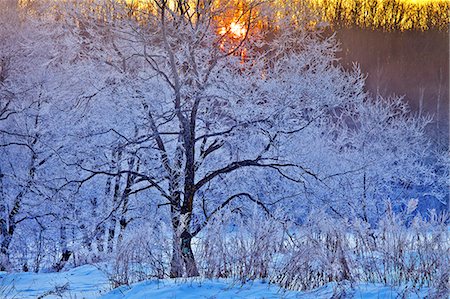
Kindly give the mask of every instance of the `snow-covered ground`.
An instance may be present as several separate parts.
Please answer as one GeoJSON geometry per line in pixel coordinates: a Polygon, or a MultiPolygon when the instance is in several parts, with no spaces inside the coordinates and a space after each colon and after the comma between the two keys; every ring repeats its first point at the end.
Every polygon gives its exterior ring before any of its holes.
{"type": "MultiPolygon", "coordinates": [[[[289,291],[283,290],[276,286],[265,283],[260,281],[248,283],[244,285],[238,284],[225,280],[205,280],[203,281],[186,281],[182,282],[166,281],[158,282],[154,281],[150,281],[137,284],[131,287],[122,287],[114,290],[102,297],[102,299],[124,299],[169,298],[184,298],[189,299],[204,298],[225,299],[230,298],[241,299],[252,298],[250,299],[265,298],[263,299],[290,298],[315,299],[324,298],[332,298],[338,285],[332,283],[309,292],[289,291]]],[[[372,284],[358,284],[354,290],[349,290],[345,292],[345,298],[368,298],[372,299],[385,298],[398,298],[399,292],[391,288],[380,285],[372,284]]],[[[422,292],[422,294],[411,294],[408,298],[424,298],[427,292],[422,292]]]]}
{"type": "MultiPolygon", "coordinates": [[[[229,280],[182,279],[174,280],[154,280],[138,283],[131,286],[125,286],[112,290],[106,274],[94,266],[85,265],[62,273],[16,273],[12,274],[0,273],[0,298],[4,299],[53,298],[60,298],[81,299],[86,298],[119,299],[184,298],[212,298],[216,299],[233,298],[239,299],[248,298],[299,298],[308,299],[331,298],[338,287],[332,283],[309,292],[285,291],[276,286],[261,281],[251,282],[243,285],[229,280]]],[[[347,298],[362,298],[366,299],[385,298],[397,298],[398,294],[402,292],[402,288],[392,288],[377,284],[358,284],[344,292],[347,298]]],[[[418,293],[409,293],[408,298],[424,298],[428,291],[423,290],[418,293]]]]}
{"type": "Polygon", "coordinates": [[[78,299],[87,298],[97,298],[111,289],[108,279],[106,274],[94,266],[86,265],[65,272],[57,273],[10,273],[0,272],[0,298],[3,299],[17,298],[24,299],[41,297],[46,299],[53,298],[62,298],[54,295],[49,294],[57,289],[63,294],[63,298],[74,298],[78,299]]]}

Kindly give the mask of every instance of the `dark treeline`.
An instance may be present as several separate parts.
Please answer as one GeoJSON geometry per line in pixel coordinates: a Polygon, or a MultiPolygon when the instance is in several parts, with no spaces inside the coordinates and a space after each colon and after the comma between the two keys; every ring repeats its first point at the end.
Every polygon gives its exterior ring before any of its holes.
{"type": "Polygon", "coordinates": [[[431,1],[422,1],[392,0],[385,1],[381,0],[311,0],[311,7],[316,11],[323,21],[329,22],[333,27],[340,28],[356,27],[365,28],[382,29],[386,31],[399,31],[412,30],[423,31],[432,29],[447,30],[449,17],[449,8],[450,2],[441,0],[431,1]]]}

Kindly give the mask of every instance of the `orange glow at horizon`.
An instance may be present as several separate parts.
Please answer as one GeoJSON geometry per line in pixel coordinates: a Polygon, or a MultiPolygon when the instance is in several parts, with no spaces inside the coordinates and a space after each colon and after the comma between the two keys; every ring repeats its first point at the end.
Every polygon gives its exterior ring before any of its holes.
{"type": "MultiPolygon", "coordinates": [[[[323,27],[337,28],[342,27],[354,27],[378,29],[389,31],[401,31],[416,30],[425,31],[431,29],[444,30],[448,31],[450,22],[450,0],[291,0],[275,0],[270,2],[269,8],[273,13],[274,18],[283,17],[290,14],[293,19],[297,18],[302,19],[302,5],[297,9],[296,4],[303,3],[309,8],[305,10],[314,20],[310,22],[312,28],[317,24],[323,27]]],[[[241,15],[245,11],[248,15],[246,3],[253,0],[212,0],[210,8],[215,22],[214,31],[229,43],[238,41],[246,36],[248,28],[246,23],[247,15],[241,15]]],[[[136,18],[145,23],[148,18],[149,13],[157,13],[158,7],[155,3],[162,0],[113,0],[109,1],[85,0],[48,0],[49,2],[62,3],[68,2],[75,3],[86,12],[96,10],[100,18],[108,18],[113,15],[119,17],[119,14],[127,14],[136,18]],[[105,5],[105,3],[116,3],[126,5],[128,11],[114,10],[115,5],[105,5]]],[[[33,10],[32,3],[39,0],[17,0],[21,7],[29,9],[28,13],[33,10]]],[[[263,28],[270,21],[262,18],[253,23],[253,18],[251,27],[253,31],[255,27],[263,28]]],[[[188,4],[189,16],[195,16],[195,2],[191,0],[185,0],[188,4]]],[[[170,10],[176,7],[177,0],[165,0],[170,10]]],[[[253,11],[253,16],[257,15],[258,6],[253,11]]],[[[293,24],[297,24],[294,19],[293,24]]]]}

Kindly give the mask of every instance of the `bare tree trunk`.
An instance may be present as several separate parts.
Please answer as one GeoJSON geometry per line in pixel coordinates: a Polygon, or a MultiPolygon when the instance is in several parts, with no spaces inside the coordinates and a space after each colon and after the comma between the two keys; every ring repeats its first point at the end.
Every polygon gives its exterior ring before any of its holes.
{"type": "MultiPolygon", "coordinates": [[[[103,252],[104,248],[104,242],[103,237],[105,233],[105,227],[104,223],[102,223],[97,226],[95,231],[94,233],[96,244],[97,251],[100,253],[103,252]]],[[[92,215],[93,219],[96,219],[97,215],[97,210],[99,206],[97,199],[98,198],[93,198],[91,201],[92,215]]],[[[107,194],[107,192],[104,193],[107,194]]]]}
{"type": "Polygon", "coordinates": [[[183,267],[180,248],[181,240],[179,226],[180,221],[180,217],[179,213],[176,207],[171,206],[172,230],[172,254],[170,266],[170,277],[173,278],[182,277],[183,273],[183,267]]]}
{"type": "Polygon", "coordinates": [[[54,268],[56,272],[60,272],[64,267],[64,266],[70,258],[72,254],[72,251],[70,251],[67,249],[65,249],[62,253],[61,259],[60,260],[54,267],[54,268]]]}
{"type": "Polygon", "coordinates": [[[82,243],[84,247],[88,249],[89,252],[92,251],[92,240],[89,235],[87,227],[85,224],[82,224],[80,227],[81,232],[82,230],[83,237],[83,241],[82,243]]]}
{"type": "MultiPolygon", "coordinates": [[[[119,221],[119,232],[117,240],[117,247],[118,245],[119,247],[123,240],[123,236],[128,225],[129,221],[127,218],[128,207],[129,197],[128,193],[130,192],[130,188],[126,188],[122,196],[122,203],[123,201],[122,208],[121,217],[119,221]]],[[[129,179],[127,177],[127,187],[128,185],[128,181],[129,179]]],[[[127,176],[130,177],[130,175],[127,176]]]]}
{"type": "MultiPolygon", "coordinates": [[[[8,232],[6,218],[7,220],[7,211],[6,202],[3,189],[3,175],[1,167],[0,165],[0,238],[0,244],[2,244],[4,239],[7,236],[8,232]]],[[[5,271],[7,266],[2,263],[7,262],[2,259],[6,259],[6,254],[3,249],[3,247],[2,246],[0,253],[0,271],[5,271]]]]}
{"type": "MultiPolygon", "coordinates": [[[[112,203],[112,210],[109,227],[108,234],[108,253],[112,252],[114,247],[114,243],[116,231],[117,219],[117,210],[119,202],[120,187],[121,181],[121,176],[120,174],[116,176],[116,178],[114,187],[114,191],[112,203]]],[[[121,165],[122,151],[119,144],[119,148],[117,151],[117,159],[115,162],[117,172],[121,171],[120,163],[121,165]]]]}
{"type": "MultiPolygon", "coordinates": [[[[103,216],[106,211],[105,206],[105,202],[108,197],[109,197],[111,190],[111,186],[112,178],[108,177],[106,182],[105,191],[104,196],[105,194],[104,200],[99,203],[96,198],[92,201],[91,201],[93,209],[93,213],[96,217],[96,211],[101,204],[102,212],[103,216]]],[[[105,239],[104,239],[106,232],[106,227],[104,222],[103,221],[97,226],[96,233],[95,231],[97,249],[98,253],[103,253],[104,251],[105,239]]],[[[112,166],[110,170],[112,171],[112,166]]]]}
{"type": "Polygon", "coordinates": [[[58,272],[62,270],[69,259],[71,257],[72,253],[67,247],[67,230],[64,224],[62,224],[60,230],[60,245],[62,253],[59,261],[53,267],[56,272],[58,272]]]}
{"type": "Polygon", "coordinates": [[[423,110],[424,98],[425,88],[423,87],[420,88],[419,106],[419,116],[420,118],[423,114],[423,110]]]}
{"type": "Polygon", "coordinates": [[[181,251],[186,271],[186,273],[188,277],[192,277],[199,276],[199,272],[196,263],[191,244],[192,238],[191,234],[190,234],[187,230],[187,229],[182,232],[181,237],[181,251]]]}
{"type": "Polygon", "coordinates": [[[24,195],[24,191],[21,191],[16,197],[14,203],[14,205],[11,211],[9,212],[8,217],[8,222],[7,229],[5,233],[4,237],[0,245],[0,253],[8,259],[8,253],[9,247],[12,241],[13,236],[15,232],[16,226],[16,216],[19,212],[21,208],[22,199],[24,195]]]}
{"type": "MultiPolygon", "coordinates": [[[[36,152],[32,149],[32,155],[31,155],[26,186],[22,188],[18,195],[15,197],[12,209],[9,212],[7,216],[8,221],[7,226],[7,230],[0,226],[0,228],[4,237],[0,245],[0,254],[6,256],[6,259],[8,259],[8,251],[14,235],[17,226],[16,217],[21,210],[22,206],[22,201],[24,197],[32,187],[35,178],[37,161],[38,157],[36,152]]],[[[39,133],[35,133],[31,140],[30,145],[29,143],[30,148],[34,149],[39,139],[39,133]]],[[[40,120],[40,116],[38,112],[34,120],[34,129],[38,132],[40,120]]],[[[41,103],[39,100],[37,103],[37,111],[40,112],[41,103]]],[[[45,163],[45,159],[39,163],[41,164],[45,163]]],[[[0,209],[4,209],[1,206],[0,209]]]]}
{"type": "MultiPolygon", "coordinates": [[[[117,243],[118,247],[120,245],[123,239],[123,236],[125,232],[127,226],[130,221],[127,217],[129,200],[129,195],[131,191],[132,186],[136,178],[134,174],[128,173],[126,180],[126,185],[124,191],[122,195],[122,203],[121,218],[119,222],[120,226],[119,231],[117,243]]],[[[134,170],[135,158],[133,155],[129,160],[128,163],[128,168],[130,171],[134,170]]],[[[139,172],[139,162],[136,168],[136,172],[139,172]]]]}
{"type": "Polygon", "coordinates": [[[366,174],[366,170],[364,170],[363,179],[363,189],[362,204],[363,216],[363,220],[368,223],[367,203],[367,183],[366,174]]]}
{"type": "Polygon", "coordinates": [[[189,232],[187,227],[183,228],[184,224],[179,224],[173,227],[173,242],[170,275],[171,278],[182,277],[184,270],[188,278],[191,277],[199,276],[199,272],[196,263],[191,244],[192,236],[189,232]]]}
{"type": "MultiPolygon", "coordinates": [[[[33,272],[38,273],[40,269],[42,261],[44,257],[45,253],[43,250],[44,240],[44,236],[43,234],[45,230],[45,228],[40,221],[36,221],[40,228],[37,243],[37,253],[35,257],[34,263],[34,267],[33,272]]],[[[27,272],[28,268],[27,261],[25,261],[22,267],[22,271],[27,272]]]]}

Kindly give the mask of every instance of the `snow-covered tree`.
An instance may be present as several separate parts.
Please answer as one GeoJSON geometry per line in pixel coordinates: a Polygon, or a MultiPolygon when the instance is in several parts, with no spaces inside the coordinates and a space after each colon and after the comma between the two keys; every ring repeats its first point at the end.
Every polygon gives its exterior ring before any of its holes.
{"type": "MultiPolygon", "coordinates": [[[[428,119],[413,117],[401,99],[370,98],[365,92],[364,77],[359,70],[345,71],[336,60],[336,40],[322,37],[304,6],[284,3],[278,13],[265,1],[109,1],[50,2],[33,0],[33,13],[6,24],[21,29],[19,34],[12,34],[13,30],[1,28],[2,56],[0,74],[0,214],[1,242],[6,244],[3,254],[33,251],[35,271],[46,263],[59,272],[71,256],[77,262],[95,261],[128,252],[122,245],[133,241],[141,227],[146,227],[156,234],[148,240],[160,240],[158,256],[162,259],[170,243],[168,273],[171,277],[196,276],[201,272],[195,259],[210,255],[215,242],[227,239],[206,237],[211,246],[196,257],[192,244],[206,234],[234,222],[249,226],[259,235],[257,222],[289,234],[286,223],[299,224],[314,210],[335,218],[377,223],[385,200],[399,201],[407,198],[403,192],[411,186],[428,186],[444,175],[433,170],[433,164],[425,160],[428,147],[424,129],[428,119]],[[163,240],[165,227],[171,227],[170,242],[163,240]],[[245,213],[253,217],[247,223],[245,213]]],[[[262,248],[270,248],[270,257],[283,246],[266,246],[269,236],[254,240],[262,248]]],[[[164,261],[159,262],[157,277],[165,275],[164,261]]],[[[254,270],[262,275],[268,271],[254,270]]]]}
{"type": "MultiPolygon", "coordinates": [[[[149,1],[144,11],[132,9],[130,18],[113,18],[100,26],[96,15],[79,15],[75,18],[82,25],[83,37],[93,37],[87,44],[102,45],[101,50],[89,48],[85,54],[105,62],[122,75],[122,81],[114,92],[125,100],[121,105],[141,105],[137,133],[125,128],[112,132],[120,137],[117,156],[120,161],[123,150],[137,145],[147,158],[146,164],[141,165],[139,172],[129,168],[93,168],[83,163],[78,164],[79,168],[90,173],[88,177],[104,174],[116,177],[116,182],[124,175],[132,175],[140,185],[138,189],[155,189],[159,194],[161,205],[167,205],[170,210],[173,233],[173,249],[170,275],[175,278],[184,274],[196,276],[198,272],[191,246],[192,239],[208,224],[209,219],[230,203],[238,199],[259,204],[265,210],[265,203],[274,195],[262,193],[268,191],[259,179],[267,179],[271,185],[285,192],[289,189],[287,182],[302,185],[305,176],[319,181],[318,175],[306,162],[308,157],[297,154],[305,145],[304,140],[320,138],[331,112],[352,102],[354,96],[362,92],[358,87],[359,74],[347,73],[335,64],[333,40],[322,39],[314,33],[295,29],[285,20],[273,26],[280,27],[269,33],[261,31],[257,24],[264,19],[262,2],[252,1],[238,4],[231,2],[224,5],[200,1],[194,6],[186,1],[171,3],[164,1],[149,1]],[[229,19],[219,17],[228,15],[233,12],[229,19]]],[[[111,220],[109,238],[114,238],[115,216],[111,220]]],[[[308,149],[317,153],[322,149],[307,145],[308,149]]],[[[112,10],[124,14],[119,6],[112,10]]]]}

